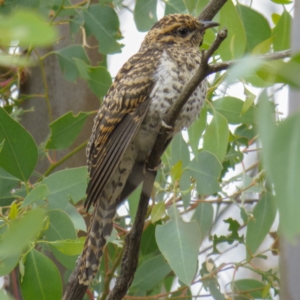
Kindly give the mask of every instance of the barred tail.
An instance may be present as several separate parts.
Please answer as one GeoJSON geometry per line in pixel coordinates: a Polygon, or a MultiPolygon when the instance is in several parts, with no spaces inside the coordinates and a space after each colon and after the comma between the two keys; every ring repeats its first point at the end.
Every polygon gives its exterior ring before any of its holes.
{"type": "Polygon", "coordinates": [[[116,211],[117,205],[117,201],[112,201],[115,203],[109,203],[109,201],[99,200],[96,203],[86,239],[83,252],[80,261],[80,270],[78,275],[78,279],[80,284],[89,285],[97,273],[99,268],[101,258],[103,254],[104,247],[107,239],[111,234],[113,227],[113,221],[116,211]]]}

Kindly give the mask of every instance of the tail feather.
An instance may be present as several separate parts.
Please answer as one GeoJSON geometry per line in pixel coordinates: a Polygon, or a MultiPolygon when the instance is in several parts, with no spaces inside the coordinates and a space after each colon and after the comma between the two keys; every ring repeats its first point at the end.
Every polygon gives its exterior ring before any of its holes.
{"type": "Polygon", "coordinates": [[[117,204],[115,200],[114,203],[108,203],[101,199],[95,203],[97,203],[94,209],[93,215],[91,219],[92,220],[88,230],[87,238],[85,242],[84,249],[80,261],[80,266],[79,270],[78,279],[80,284],[89,285],[94,278],[98,271],[102,255],[105,247],[106,241],[111,234],[113,227],[113,220],[116,212],[117,204]]]}

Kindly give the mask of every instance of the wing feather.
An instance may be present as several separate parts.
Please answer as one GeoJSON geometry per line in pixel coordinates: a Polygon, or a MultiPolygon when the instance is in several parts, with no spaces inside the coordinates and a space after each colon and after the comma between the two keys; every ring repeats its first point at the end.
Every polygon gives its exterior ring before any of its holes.
{"type": "Polygon", "coordinates": [[[96,117],[92,135],[88,145],[87,150],[90,179],[87,190],[87,198],[85,204],[87,209],[100,197],[103,190],[117,168],[124,154],[140,127],[149,107],[149,96],[154,84],[153,78],[154,72],[157,68],[162,51],[158,49],[149,49],[139,52],[130,59],[122,68],[119,72],[106,97],[103,104],[96,117]]]}

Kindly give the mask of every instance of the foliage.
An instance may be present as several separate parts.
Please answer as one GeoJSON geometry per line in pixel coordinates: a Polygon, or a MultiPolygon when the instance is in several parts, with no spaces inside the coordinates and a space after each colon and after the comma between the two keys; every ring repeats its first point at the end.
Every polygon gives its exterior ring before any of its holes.
{"type": "MultiPolygon", "coordinates": [[[[291,239],[299,233],[300,162],[299,112],[282,121],[273,103],[274,97],[272,89],[286,85],[300,87],[299,72],[300,56],[296,55],[288,61],[266,61],[250,55],[289,49],[290,42],[291,15],[285,7],[281,15],[268,15],[246,6],[228,1],[216,19],[228,28],[229,36],[212,58],[213,62],[241,59],[232,69],[210,77],[206,104],[199,119],[186,131],[175,138],[162,158],[163,165],[158,174],[142,240],[138,270],[128,295],[142,298],[157,295],[179,299],[195,299],[196,295],[211,295],[213,299],[270,299],[279,292],[278,271],[263,267],[274,251],[268,235],[271,229],[277,231],[278,224],[273,225],[278,210],[280,214],[280,232],[291,239]],[[244,95],[230,92],[234,87],[242,88],[244,95]]],[[[12,92],[20,87],[22,71],[35,63],[31,58],[36,49],[54,43],[60,38],[59,26],[67,23],[73,35],[82,29],[87,36],[95,36],[102,56],[119,52],[122,48],[117,10],[124,9],[122,1],[104,0],[92,5],[87,0],[73,6],[68,0],[40,1],[17,1],[0,1],[0,203],[1,207],[0,220],[0,275],[10,274],[17,265],[20,271],[20,285],[24,299],[61,299],[62,288],[82,249],[84,240],[78,236],[79,231],[85,231],[82,206],[87,182],[86,166],[56,171],[56,167],[76,153],[67,153],[63,160],[55,162],[55,154],[73,144],[81,131],[88,115],[95,112],[67,113],[50,123],[51,135],[40,146],[19,122],[23,112],[19,106],[27,98],[12,92]],[[52,164],[44,174],[35,173],[37,161],[46,156],[52,164]],[[56,265],[46,256],[50,253],[67,270],[62,278],[56,265]],[[19,46],[26,49],[20,56],[19,46]]],[[[86,81],[90,89],[101,101],[112,81],[104,62],[92,67],[85,49],[86,45],[84,40],[82,45],[75,43],[39,58],[42,62],[48,55],[55,55],[66,81],[74,82],[80,78],[86,81]]],[[[106,249],[99,273],[100,283],[96,282],[89,289],[98,293],[107,292],[113,277],[118,275],[125,232],[133,222],[139,195],[138,191],[130,196],[128,216],[119,216],[115,221],[126,229],[116,228],[106,249]]],[[[137,0],[132,15],[139,30],[147,31],[157,19],[156,12],[157,0],[137,0]]],[[[207,1],[170,0],[165,2],[165,13],[188,12],[197,15],[207,1]]],[[[203,48],[208,48],[216,33],[211,29],[206,32],[203,48]]],[[[274,1],[275,5],[286,5],[292,1],[274,1]]],[[[10,298],[3,294],[2,299],[10,298]]]]}

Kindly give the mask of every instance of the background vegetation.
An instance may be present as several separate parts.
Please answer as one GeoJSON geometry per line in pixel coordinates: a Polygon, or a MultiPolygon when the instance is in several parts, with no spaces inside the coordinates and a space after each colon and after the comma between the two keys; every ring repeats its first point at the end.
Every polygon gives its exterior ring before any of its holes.
{"type": "MultiPolygon", "coordinates": [[[[300,149],[300,113],[296,112],[284,120],[276,105],[276,94],[286,87],[300,88],[300,56],[296,54],[290,59],[271,61],[261,59],[259,55],[289,49],[293,7],[288,0],[273,0],[274,4],[282,7],[282,14],[254,10],[251,5],[245,5],[228,0],[215,19],[228,29],[228,37],[211,59],[213,64],[239,59],[231,69],[210,76],[206,104],[198,120],[186,131],[176,137],[162,158],[163,164],[156,179],[143,235],[137,272],[126,299],[225,299],[274,299],[279,292],[278,260],[273,257],[278,254],[277,232],[291,240],[300,233],[299,205],[300,149]]],[[[157,0],[138,0],[133,3],[117,0],[82,1],[76,4],[66,0],[38,1],[0,1],[0,162],[0,275],[9,278],[0,294],[0,299],[61,299],[63,288],[82,250],[86,225],[90,215],[83,210],[87,177],[84,149],[90,134],[93,118],[112,80],[106,61],[107,55],[122,52],[119,11],[130,9],[138,30],[147,32],[157,19],[157,0]]],[[[112,237],[106,248],[97,280],[88,290],[86,299],[105,299],[119,271],[124,238],[134,219],[139,197],[139,188],[119,211],[112,237]]],[[[198,15],[209,0],[169,0],[164,2],[165,14],[178,12],[198,15]]],[[[214,39],[217,29],[211,29],[206,32],[203,48],[207,49],[214,39]]]]}

